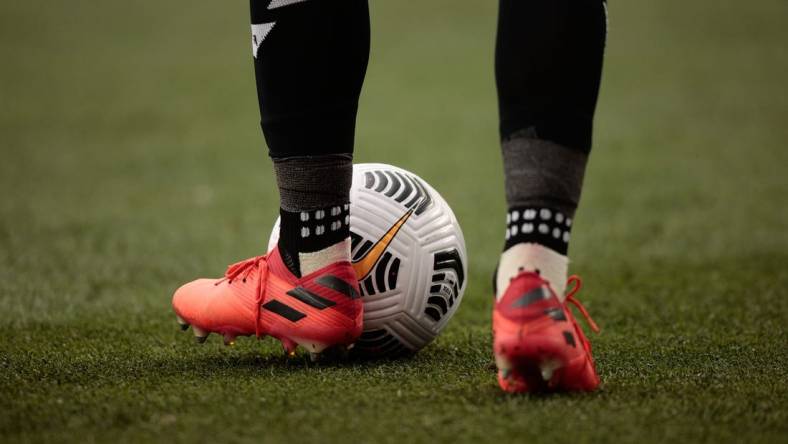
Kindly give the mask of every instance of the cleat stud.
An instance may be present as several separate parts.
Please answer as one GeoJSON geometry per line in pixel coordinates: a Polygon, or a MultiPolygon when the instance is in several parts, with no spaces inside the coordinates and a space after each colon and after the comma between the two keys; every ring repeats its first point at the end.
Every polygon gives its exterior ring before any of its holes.
{"type": "Polygon", "coordinates": [[[193,332],[195,336],[196,341],[201,344],[205,342],[210,333],[210,332],[203,330],[200,328],[196,326],[192,326],[193,332]]]}
{"type": "Polygon", "coordinates": [[[295,342],[287,338],[281,338],[280,340],[281,342],[286,355],[289,357],[293,357],[295,356],[295,352],[297,345],[295,342]]]}
{"type": "Polygon", "coordinates": [[[548,381],[552,378],[553,372],[553,370],[549,368],[542,368],[541,370],[541,374],[542,378],[544,381],[548,381]]]}
{"type": "Polygon", "coordinates": [[[184,319],[177,315],[176,314],[176,319],[178,324],[179,324],[181,330],[184,331],[188,329],[189,327],[189,323],[184,320],[184,319]]]}
{"type": "Polygon", "coordinates": [[[539,367],[541,376],[544,381],[547,382],[551,381],[556,370],[561,367],[561,363],[557,360],[553,359],[543,361],[539,367]]]}

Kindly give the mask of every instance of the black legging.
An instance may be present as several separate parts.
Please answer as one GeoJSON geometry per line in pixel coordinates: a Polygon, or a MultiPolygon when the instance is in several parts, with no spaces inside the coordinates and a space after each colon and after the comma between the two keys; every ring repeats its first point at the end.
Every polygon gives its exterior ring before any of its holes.
{"type": "MultiPolygon", "coordinates": [[[[270,24],[257,33],[270,29],[255,53],[255,68],[262,127],[271,156],[276,158],[353,152],[355,121],[359,96],[368,61],[370,38],[368,0],[250,0],[254,35],[256,24],[270,24]]],[[[260,42],[260,35],[255,43],[253,34],[253,50],[260,42]]]]}
{"type": "Polygon", "coordinates": [[[532,131],[537,138],[553,141],[564,146],[588,153],[591,148],[592,124],[599,89],[606,32],[606,8],[601,0],[500,0],[495,66],[498,95],[501,139],[505,139],[522,130],[532,131]]]}
{"type": "MultiPolygon", "coordinates": [[[[262,128],[272,157],[310,156],[353,152],[356,112],[369,54],[369,16],[367,0],[251,0],[255,67],[262,128]]],[[[599,86],[606,29],[606,17],[602,0],[500,0],[495,66],[499,103],[501,139],[506,139],[522,130],[533,136],[586,152],[590,150],[593,117],[599,86]]]]}

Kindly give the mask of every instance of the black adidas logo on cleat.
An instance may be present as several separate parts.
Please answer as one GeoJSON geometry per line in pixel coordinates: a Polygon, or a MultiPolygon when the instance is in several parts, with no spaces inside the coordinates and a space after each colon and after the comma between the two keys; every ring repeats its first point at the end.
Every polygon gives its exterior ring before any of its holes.
{"type": "Polygon", "coordinates": [[[325,275],[316,279],[316,283],[324,287],[335,291],[351,299],[358,299],[360,296],[354,286],[335,276],[331,275],[325,275]]]}
{"type": "MultiPolygon", "coordinates": [[[[336,305],[336,302],[321,296],[299,285],[285,293],[303,303],[319,310],[323,310],[336,305]]],[[[317,278],[315,282],[324,287],[337,292],[351,299],[358,299],[360,295],[353,286],[340,278],[332,275],[327,275],[317,278]]],[[[296,322],[308,315],[278,300],[274,299],[262,305],[262,308],[267,310],[293,322],[296,322]]]]}
{"type": "Polygon", "coordinates": [[[272,300],[262,305],[262,308],[267,310],[293,322],[296,322],[305,317],[306,317],[306,314],[295,309],[277,300],[272,300]]]}
{"type": "Polygon", "coordinates": [[[513,304],[512,302],[512,307],[519,308],[523,308],[541,300],[549,299],[550,296],[548,291],[545,290],[544,287],[537,287],[520,296],[513,304]]]}
{"type": "Polygon", "coordinates": [[[565,315],[563,310],[560,308],[549,308],[544,311],[544,314],[556,321],[566,321],[567,319],[565,315]]]}
{"type": "Polygon", "coordinates": [[[318,309],[322,310],[328,307],[336,305],[337,304],[333,301],[322,297],[304,288],[299,286],[287,292],[287,294],[297,299],[306,304],[318,309]]]}

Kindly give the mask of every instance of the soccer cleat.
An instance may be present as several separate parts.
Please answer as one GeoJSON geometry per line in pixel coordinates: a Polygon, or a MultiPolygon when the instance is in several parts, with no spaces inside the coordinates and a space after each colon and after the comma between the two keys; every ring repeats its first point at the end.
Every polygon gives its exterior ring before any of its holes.
{"type": "Polygon", "coordinates": [[[581,287],[581,279],[572,275],[567,282],[567,286],[574,284],[563,303],[558,298],[546,280],[534,272],[520,272],[510,283],[503,295],[495,304],[493,312],[494,355],[498,372],[498,382],[503,390],[511,393],[555,391],[592,391],[598,387],[599,380],[591,353],[591,346],[566,303],[571,302],[579,309],[595,332],[599,329],[583,306],[574,297],[581,287]]]}
{"type": "Polygon", "coordinates": [[[350,347],[362,332],[363,307],[355,273],[349,261],[339,261],[299,278],[292,274],[284,264],[277,246],[267,256],[258,256],[229,266],[223,279],[199,279],[181,286],[174,294],[172,304],[182,330],[191,326],[197,341],[203,344],[211,332],[221,334],[226,345],[233,345],[237,336],[255,335],[259,338],[271,336],[281,341],[287,355],[293,356],[299,344],[311,353],[321,354],[328,349],[350,347]]]}

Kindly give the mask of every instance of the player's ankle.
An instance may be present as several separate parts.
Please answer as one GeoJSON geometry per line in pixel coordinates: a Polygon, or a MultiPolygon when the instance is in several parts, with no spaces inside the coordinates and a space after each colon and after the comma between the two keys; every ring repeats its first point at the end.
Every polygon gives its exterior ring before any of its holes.
{"type": "Polygon", "coordinates": [[[495,284],[496,298],[500,298],[506,290],[510,281],[520,273],[525,272],[533,272],[538,274],[549,283],[554,292],[562,299],[566,288],[569,260],[567,256],[541,244],[533,242],[524,242],[515,244],[504,250],[500,257],[495,278],[495,284]]]}
{"type": "Polygon", "coordinates": [[[301,276],[340,260],[349,260],[350,251],[349,236],[349,191],[352,180],[352,159],[349,155],[339,155],[296,157],[274,159],[274,163],[280,195],[280,235],[278,244],[283,261],[294,275],[301,276]]]}
{"type": "Polygon", "coordinates": [[[293,274],[300,277],[335,262],[342,260],[349,260],[350,254],[349,225],[349,204],[344,204],[297,212],[290,212],[280,208],[280,237],[278,243],[283,260],[293,274]]]}
{"type": "Polygon", "coordinates": [[[500,292],[505,291],[507,281],[522,271],[538,272],[548,282],[559,297],[563,296],[569,261],[567,254],[572,223],[572,219],[562,211],[544,206],[523,206],[510,208],[506,217],[507,225],[504,250],[501,256],[496,277],[496,289],[500,292]]]}
{"type": "Polygon", "coordinates": [[[549,140],[541,139],[533,128],[526,128],[512,134],[502,141],[507,207],[505,245],[495,280],[497,297],[504,291],[510,278],[522,271],[538,272],[548,282],[559,297],[563,297],[569,261],[567,255],[573,215],[579,201],[588,154],[581,150],[564,146],[549,140]]]}

